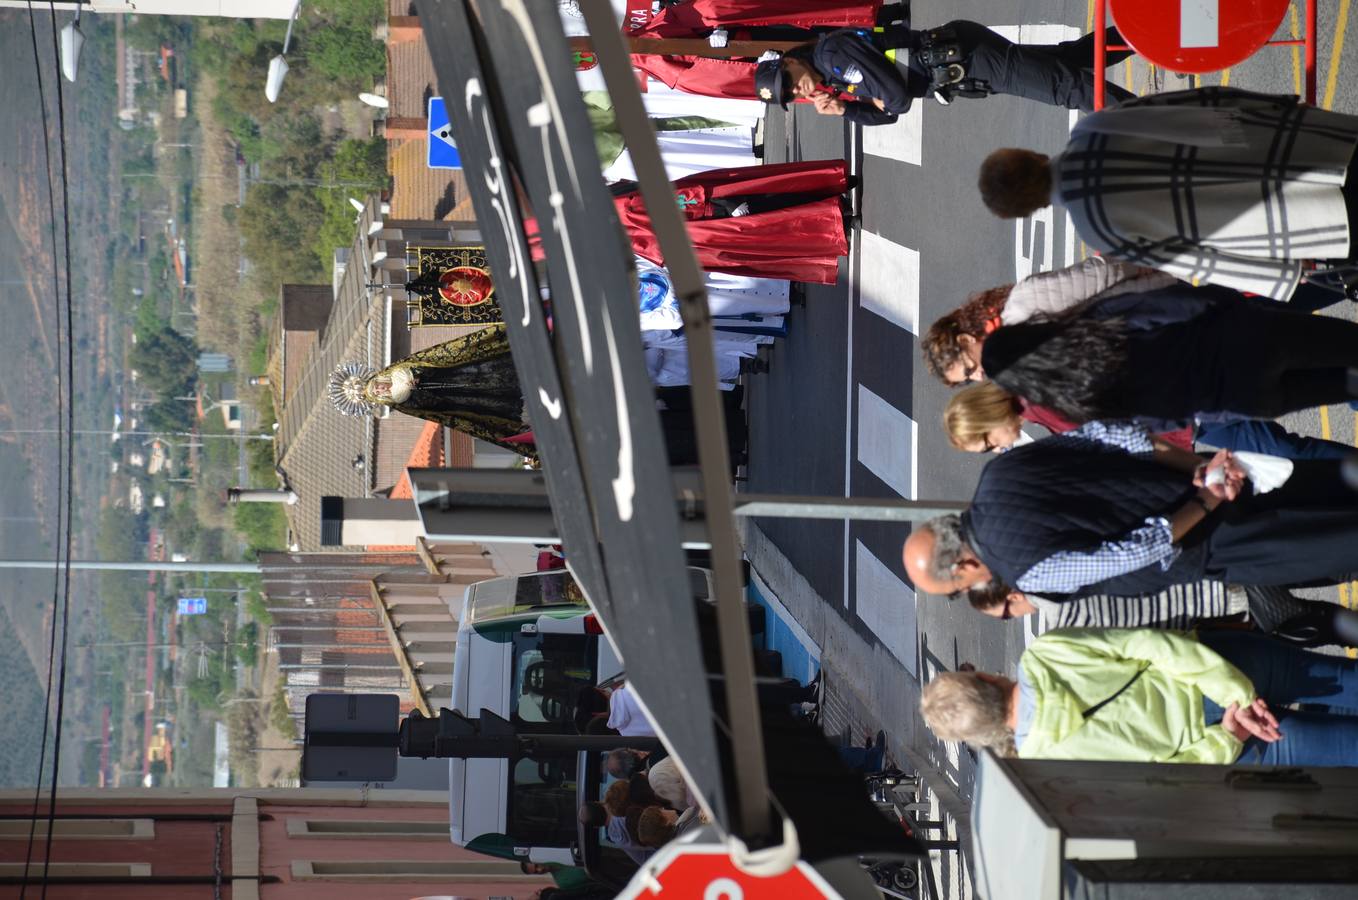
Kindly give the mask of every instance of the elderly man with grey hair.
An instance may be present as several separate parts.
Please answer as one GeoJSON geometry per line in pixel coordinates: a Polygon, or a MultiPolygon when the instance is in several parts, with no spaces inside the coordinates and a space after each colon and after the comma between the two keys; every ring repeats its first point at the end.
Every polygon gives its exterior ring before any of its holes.
{"type": "Polygon", "coordinates": [[[1358,762],[1358,718],[1350,714],[1358,700],[1358,661],[1304,651],[1258,633],[1205,629],[1196,634],[1154,629],[1066,629],[1046,632],[1023,652],[1015,678],[976,672],[939,673],[923,688],[920,711],[932,731],[943,740],[960,740],[1029,758],[1220,764],[1351,766],[1358,762]]]}
{"type": "Polygon", "coordinates": [[[1335,583],[1345,580],[1358,561],[1358,500],[1344,484],[1338,461],[1298,460],[1285,484],[1265,494],[1251,493],[1244,471],[1229,451],[1221,451],[1209,461],[1154,440],[1145,428],[1129,423],[1090,422],[1072,431],[1014,449],[988,462],[965,514],[937,518],[915,529],[903,547],[905,569],[919,591],[948,594],[999,579],[1025,593],[1075,597],[1099,593],[1135,597],[1207,578],[1238,584],[1281,585],[1335,583]]]}

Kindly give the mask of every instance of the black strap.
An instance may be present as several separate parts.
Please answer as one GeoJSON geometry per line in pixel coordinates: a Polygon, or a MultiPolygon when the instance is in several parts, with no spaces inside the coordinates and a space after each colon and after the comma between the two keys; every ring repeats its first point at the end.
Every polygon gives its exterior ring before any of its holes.
{"type": "Polygon", "coordinates": [[[1084,710],[1082,714],[1083,718],[1087,720],[1103,708],[1115,700],[1136,682],[1146,670],[1144,668],[1137,671],[1133,677],[1116,692],[1094,705],[1084,710]]]}

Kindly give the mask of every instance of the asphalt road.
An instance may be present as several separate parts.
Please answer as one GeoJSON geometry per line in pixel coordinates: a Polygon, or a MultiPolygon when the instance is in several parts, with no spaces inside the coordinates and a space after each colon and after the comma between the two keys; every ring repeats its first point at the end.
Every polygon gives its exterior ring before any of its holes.
{"type": "MultiPolygon", "coordinates": [[[[751,379],[749,491],[967,500],[984,458],[952,450],[938,424],[950,391],[926,374],[916,340],[934,319],[960,304],[970,293],[1079,260],[1084,250],[1060,216],[1018,223],[997,221],[982,207],[975,188],[975,174],[986,153],[999,146],[1025,146],[1052,152],[1062,147],[1073,117],[1067,111],[1007,97],[958,101],[946,108],[927,100],[912,131],[875,135],[802,107],[789,114],[771,109],[765,128],[765,161],[846,158],[861,177],[861,229],[835,286],[809,286],[803,307],[793,308],[787,337],[773,348],[770,373],[751,379]]],[[[898,526],[765,520],[756,524],[824,606],[868,646],[885,645],[900,668],[884,679],[857,676],[858,661],[825,655],[826,668],[858,686],[862,705],[881,714],[898,758],[936,766],[955,787],[954,802],[969,797],[971,771],[966,754],[936,744],[907,711],[914,709],[921,675],[968,660],[989,670],[1013,672],[1032,624],[987,620],[936,597],[911,593],[898,554],[907,530],[898,526]]],[[[993,26],[1038,25],[1038,42],[1087,30],[1093,11],[1087,4],[1046,0],[1005,4],[917,0],[912,11],[915,28],[964,17],[993,26]]],[[[1349,0],[1320,0],[1319,105],[1358,113],[1358,39],[1345,41],[1336,24],[1348,25],[1349,0]]],[[[1263,91],[1301,92],[1301,53],[1290,48],[1265,48],[1241,66],[1200,80],[1263,91]]],[[[1294,430],[1355,444],[1356,415],[1344,406],[1290,417],[1294,430]]],[[[1135,62],[1110,68],[1110,78],[1140,93],[1188,87],[1190,82],[1135,62]]],[[[1277,37],[1291,37],[1292,23],[1301,28],[1303,5],[1296,2],[1277,37]]],[[[1343,603],[1358,602],[1357,584],[1327,594],[1343,603]]],[[[1330,313],[1352,316],[1348,303],[1330,313]]]]}

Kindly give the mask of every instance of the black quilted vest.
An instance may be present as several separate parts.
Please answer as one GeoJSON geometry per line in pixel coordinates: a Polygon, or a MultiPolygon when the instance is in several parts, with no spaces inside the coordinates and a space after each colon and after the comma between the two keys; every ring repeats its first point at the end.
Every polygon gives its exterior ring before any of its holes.
{"type": "MultiPolygon", "coordinates": [[[[1146,458],[1140,458],[1096,442],[1045,439],[1001,454],[985,466],[969,509],[962,516],[972,549],[994,574],[1012,586],[1035,564],[1059,552],[1090,550],[1141,526],[1149,516],[1169,515],[1185,503],[1194,490],[1187,475],[1146,458]]],[[[1200,577],[1204,564],[1202,548],[1187,548],[1167,572],[1157,564],[1080,589],[1076,596],[1092,593],[1139,595],[1200,577]]]]}

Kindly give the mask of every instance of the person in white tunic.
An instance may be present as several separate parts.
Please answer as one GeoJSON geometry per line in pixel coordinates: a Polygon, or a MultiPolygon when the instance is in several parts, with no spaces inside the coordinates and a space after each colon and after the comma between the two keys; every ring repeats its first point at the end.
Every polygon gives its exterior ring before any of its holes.
{"type": "MultiPolygon", "coordinates": [[[[788,282],[716,273],[706,273],[709,305],[713,316],[715,349],[720,388],[731,390],[740,376],[742,360],[755,357],[759,348],[784,332],[783,315],[788,309],[788,282]]],[[[676,387],[690,384],[687,338],[682,330],[683,322],[667,270],[638,257],[636,261],[639,281],[639,318],[648,372],[657,387],[676,387]]]]}

